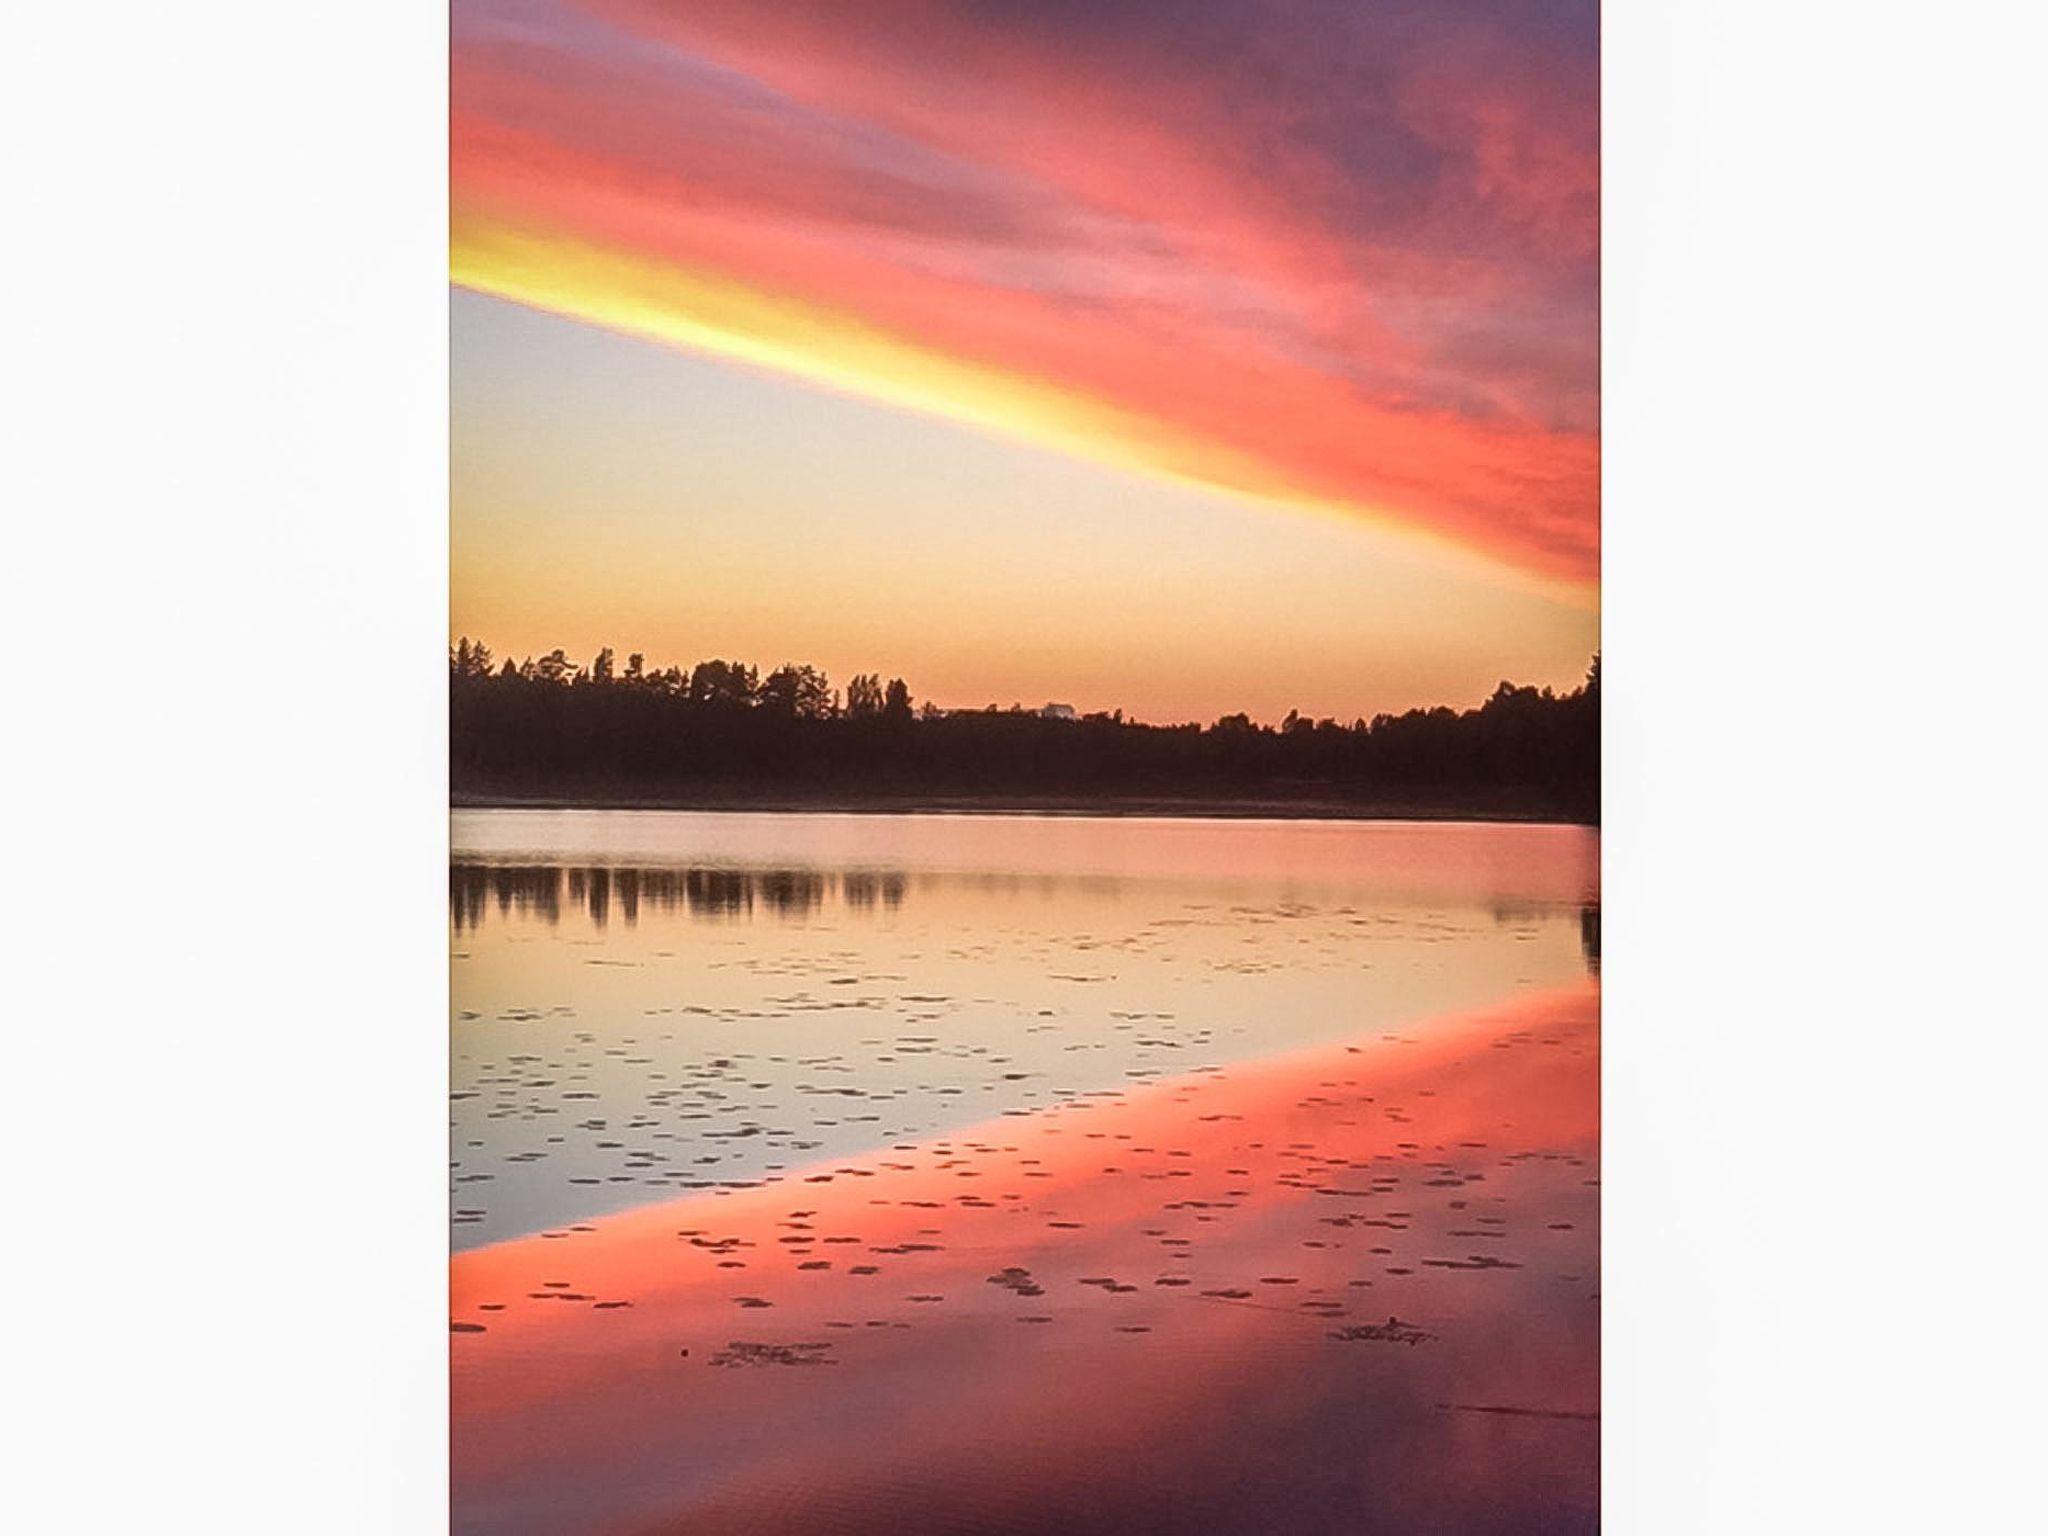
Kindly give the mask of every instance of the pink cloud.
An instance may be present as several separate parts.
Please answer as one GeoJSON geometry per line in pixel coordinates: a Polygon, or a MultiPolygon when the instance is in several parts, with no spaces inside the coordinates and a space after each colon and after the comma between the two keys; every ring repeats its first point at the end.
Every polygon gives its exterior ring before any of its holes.
{"type": "Polygon", "coordinates": [[[457,220],[475,209],[844,314],[922,348],[1108,404],[1169,442],[1213,443],[1222,462],[1254,466],[1234,488],[1351,508],[1399,520],[1549,576],[1589,581],[1597,569],[1597,115],[1585,62],[1495,29],[1368,27],[1279,5],[1250,8],[1249,43],[1177,36],[1168,11],[1146,33],[1092,18],[1065,26],[927,0],[827,7],[747,0],[597,0],[586,14],[547,4],[458,12],[452,148],[457,220]]]}

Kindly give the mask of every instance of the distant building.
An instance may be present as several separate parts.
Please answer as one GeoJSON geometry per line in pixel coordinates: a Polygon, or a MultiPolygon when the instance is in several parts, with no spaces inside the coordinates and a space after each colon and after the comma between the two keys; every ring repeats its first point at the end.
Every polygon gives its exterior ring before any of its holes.
{"type": "Polygon", "coordinates": [[[1073,721],[1078,718],[1075,707],[1069,704],[1048,702],[1040,712],[1043,719],[1073,721]]]}

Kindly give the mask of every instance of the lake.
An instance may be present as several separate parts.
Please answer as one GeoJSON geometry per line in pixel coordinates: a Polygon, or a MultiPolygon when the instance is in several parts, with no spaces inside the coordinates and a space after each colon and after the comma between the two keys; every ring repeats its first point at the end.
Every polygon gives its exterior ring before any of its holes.
{"type": "Polygon", "coordinates": [[[1581,827],[1365,822],[476,810],[451,820],[451,1200],[455,1530],[467,1532],[1581,1531],[1598,1525],[1598,837],[1581,827]]]}

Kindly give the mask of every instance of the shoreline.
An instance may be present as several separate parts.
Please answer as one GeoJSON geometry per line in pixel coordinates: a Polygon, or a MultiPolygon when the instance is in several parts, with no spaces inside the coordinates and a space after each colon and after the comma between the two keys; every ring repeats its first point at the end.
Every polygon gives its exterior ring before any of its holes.
{"type": "Polygon", "coordinates": [[[948,815],[961,814],[1103,818],[1277,819],[1298,820],[1465,822],[1599,826],[1599,820],[1533,793],[1351,797],[1336,795],[1199,795],[1149,794],[1073,795],[802,792],[703,787],[675,789],[596,787],[565,790],[450,789],[450,810],[502,809],[739,812],[786,814],[948,815]]]}

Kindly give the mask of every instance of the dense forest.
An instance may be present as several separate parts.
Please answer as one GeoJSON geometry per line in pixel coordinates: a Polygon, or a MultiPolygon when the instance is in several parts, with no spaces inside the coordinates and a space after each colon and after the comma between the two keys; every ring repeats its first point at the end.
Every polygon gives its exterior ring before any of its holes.
{"type": "Polygon", "coordinates": [[[786,665],[769,672],[725,659],[652,671],[637,652],[620,664],[609,647],[581,666],[558,650],[536,659],[496,661],[489,646],[463,638],[450,653],[451,786],[458,798],[614,803],[1158,803],[1277,805],[1598,819],[1600,723],[1598,656],[1581,686],[1565,694],[1503,682],[1479,707],[1460,711],[1442,706],[1344,723],[1291,713],[1276,726],[1234,713],[1209,724],[1151,725],[1110,713],[1077,715],[1058,706],[944,710],[917,704],[904,680],[857,674],[840,690],[813,666],[786,665]]]}

